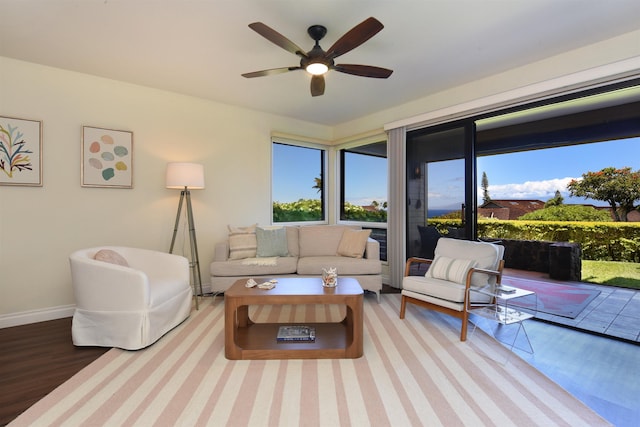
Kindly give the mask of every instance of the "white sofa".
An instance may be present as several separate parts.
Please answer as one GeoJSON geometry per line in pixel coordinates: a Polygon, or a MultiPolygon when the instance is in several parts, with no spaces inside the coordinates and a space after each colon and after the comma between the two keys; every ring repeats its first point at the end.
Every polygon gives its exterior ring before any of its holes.
{"type": "Polygon", "coordinates": [[[189,263],[185,257],[161,252],[137,248],[107,246],[80,250],[69,256],[76,306],[72,326],[72,339],[75,346],[93,346],[116,347],[131,350],[143,348],[153,343],[189,316],[192,304],[192,292],[189,282],[189,263]]]}
{"type": "Polygon", "coordinates": [[[210,265],[211,284],[213,293],[223,293],[238,279],[252,278],[291,277],[316,277],[321,276],[323,268],[335,267],[339,277],[352,277],[358,280],[363,290],[375,293],[378,299],[382,288],[381,264],[379,244],[376,240],[368,238],[361,258],[338,254],[345,230],[362,230],[356,226],[328,225],[315,225],[311,226],[285,226],[287,256],[280,256],[266,265],[258,258],[230,259],[230,246],[229,239],[216,243],[214,260],[210,265]]]}

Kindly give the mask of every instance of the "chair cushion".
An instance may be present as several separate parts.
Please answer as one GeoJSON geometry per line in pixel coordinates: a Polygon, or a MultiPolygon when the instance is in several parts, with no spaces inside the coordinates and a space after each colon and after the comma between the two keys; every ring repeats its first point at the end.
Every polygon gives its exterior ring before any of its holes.
{"type": "Polygon", "coordinates": [[[456,259],[443,256],[436,256],[426,273],[425,276],[457,283],[464,284],[466,283],[466,277],[469,269],[476,265],[476,261],[467,259],[456,259]]]}
{"type": "MultiPolygon", "coordinates": [[[[474,267],[482,269],[496,270],[503,255],[504,247],[492,243],[463,240],[447,238],[440,238],[435,250],[435,257],[444,256],[449,258],[474,260],[476,263],[474,267]]],[[[471,282],[473,286],[482,286],[495,283],[495,276],[479,273],[474,273],[471,282]]]]}
{"type": "MultiPolygon", "coordinates": [[[[464,285],[440,279],[420,276],[407,276],[403,278],[403,291],[410,291],[422,295],[428,296],[458,304],[463,304],[465,296],[465,287],[464,285]]],[[[471,297],[470,301],[473,303],[489,303],[490,297],[478,292],[470,292],[471,297]]]]}
{"type": "Polygon", "coordinates": [[[371,234],[371,230],[357,230],[345,229],[339,244],[337,252],[337,255],[355,258],[362,258],[366,247],[367,240],[371,234]]]}

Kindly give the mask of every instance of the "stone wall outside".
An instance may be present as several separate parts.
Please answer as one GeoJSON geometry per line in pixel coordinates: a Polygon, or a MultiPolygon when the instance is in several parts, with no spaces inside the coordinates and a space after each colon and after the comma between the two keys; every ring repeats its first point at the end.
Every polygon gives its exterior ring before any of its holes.
{"type": "Polygon", "coordinates": [[[530,271],[534,271],[548,273],[550,278],[558,280],[581,281],[581,249],[579,243],[540,241],[523,240],[501,239],[500,242],[505,248],[505,268],[509,268],[530,271]]]}

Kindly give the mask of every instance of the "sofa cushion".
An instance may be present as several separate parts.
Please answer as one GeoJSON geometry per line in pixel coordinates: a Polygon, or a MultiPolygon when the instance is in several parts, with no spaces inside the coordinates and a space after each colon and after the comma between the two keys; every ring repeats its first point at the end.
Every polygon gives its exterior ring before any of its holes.
{"type": "Polygon", "coordinates": [[[257,245],[256,256],[259,257],[281,257],[288,256],[288,246],[286,230],[282,227],[256,227],[256,234],[257,245]]]}
{"type": "Polygon", "coordinates": [[[256,256],[257,247],[256,230],[257,224],[245,227],[236,227],[228,226],[229,234],[229,259],[238,259],[251,258],[256,256]]]}
{"type": "Polygon", "coordinates": [[[465,284],[467,274],[470,268],[474,267],[477,264],[475,260],[451,258],[443,256],[436,256],[426,273],[425,276],[461,284],[465,284]]]}
{"type": "Polygon", "coordinates": [[[381,274],[381,263],[379,260],[367,259],[357,259],[333,255],[334,256],[325,256],[303,257],[299,258],[298,262],[297,271],[298,275],[322,275],[322,268],[336,268],[339,277],[344,276],[358,275],[381,274]]]}
{"type": "Polygon", "coordinates": [[[292,274],[296,273],[298,259],[295,257],[278,257],[275,265],[251,265],[243,264],[243,260],[223,261],[215,261],[210,264],[210,275],[215,276],[233,277],[240,276],[252,277],[265,276],[276,276],[286,274],[292,274]]]}
{"type": "Polygon", "coordinates": [[[299,257],[320,256],[336,256],[340,242],[345,229],[352,229],[353,227],[342,226],[338,225],[321,225],[317,226],[305,226],[299,227],[299,257]]]}
{"type": "Polygon", "coordinates": [[[371,230],[357,230],[345,229],[339,244],[337,252],[337,255],[355,258],[362,258],[366,247],[367,240],[371,234],[371,230]]]}
{"type": "Polygon", "coordinates": [[[299,226],[285,226],[286,233],[287,239],[288,252],[289,256],[298,257],[299,255],[299,226]]]}
{"type": "Polygon", "coordinates": [[[94,258],[95,260],[105,262],[122,266],[129,267],[129,265],[127,261],[122,255],[117,252],[113,250],[107,249],[101,249],[95,254],[94,258]]]}

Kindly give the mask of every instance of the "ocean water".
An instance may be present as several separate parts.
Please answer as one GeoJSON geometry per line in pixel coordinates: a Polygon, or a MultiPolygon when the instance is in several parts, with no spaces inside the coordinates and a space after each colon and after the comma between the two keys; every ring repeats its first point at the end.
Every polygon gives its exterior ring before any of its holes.
{"type": "Polygon", "coordinates": [[[429,209],[427,213],[427,217],[430,218],[437,217],[453,211],[455,211],[455,209],[429,209]]]}

